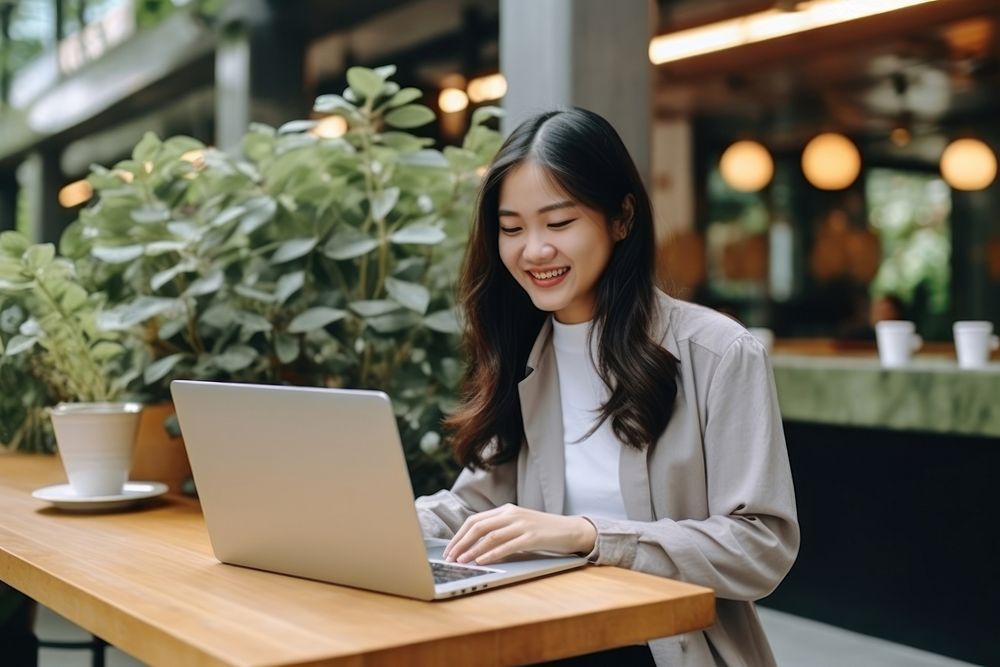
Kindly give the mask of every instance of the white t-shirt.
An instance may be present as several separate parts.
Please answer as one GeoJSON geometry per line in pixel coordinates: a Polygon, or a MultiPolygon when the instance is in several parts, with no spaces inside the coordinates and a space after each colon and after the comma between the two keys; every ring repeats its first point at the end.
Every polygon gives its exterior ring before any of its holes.
{"type": "MultiPolygon", "coordinates": [[[[600,406],[608,399],[609,391],[599,376],[587,346],[591,322],[576,324],[561,324],[553,318],[553,344],[559,381],[565,453],[565,514],[620,519],[627,519],[619,482],[619,458],[622,445],[613,432],[610,419],[605,421],[589,438],[579,441],[593,426],[597,419],[600,406]]],[[[597,338],[593,342],[595,359],[597,338]]]]}

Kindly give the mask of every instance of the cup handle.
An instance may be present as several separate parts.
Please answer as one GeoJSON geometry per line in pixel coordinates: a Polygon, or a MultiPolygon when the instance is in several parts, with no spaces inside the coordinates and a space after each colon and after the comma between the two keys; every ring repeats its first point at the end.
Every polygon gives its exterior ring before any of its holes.
{"type": "Polygon", "coordinates": [[[912,350],[915,351],[919,350],[923,346],[923,341],[922,337],[918,334],[913,334],[911,346],[912,350]]]}
{"type": "Polygon", "coordinates": [[[1000,336],[996,335],[992,335],[990,338],[990,350],[996,350],[1000,349],[1000,336]]]}

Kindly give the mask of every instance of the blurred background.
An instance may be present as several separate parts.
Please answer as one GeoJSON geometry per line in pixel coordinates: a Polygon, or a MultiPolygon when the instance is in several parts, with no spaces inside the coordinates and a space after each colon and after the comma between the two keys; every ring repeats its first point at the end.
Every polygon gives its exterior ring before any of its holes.
{"type": "Polygon", "coordinates": [[[1000,663],[1000,648],[988,629],[1000,603],[990,511],[1000,454],[1000,377],[995,363],[982,372],[954,368],[951,326],[955,320],[1000,320],[1000,185],[996,182],[1000,108],[1000,2],[992,0],[278,0],[0,0],[0,229],[19,229],[36,241],[54,241],[96,198],[86,178],[93,163],[109,166],[128,158],[147,130],[162,137],[183,134],[225,151],[237,152],[249,124],[311,119],[310,134],[333,139],[348,130],[343,117],[313,112],[316,97],[344,92],[349,67],[395,65],[398,86],[419,88],[436,119],[413,131],[442,148],[462,142],[476,109],[498,104],[507,114],[490,125],[507,130],[526,114],[558,104],[582,105],[606,115],[621,132],[650,188],[657,214],[658,274],[667,292],[717,308],[751,326],[776,333],[774,364],[803,530],[803,550],[789,578],[764,604],[769,633],[788,664],[957,664],[940,655],[984,665],[1000,663]],[[908,318],[943,362],[887,374],[874,359],[874,322],[908,318]],[[826,633],[833,625],[937,654],[896,653],[826,633]],[[821,630],[793,621],[807,618],[824,622],[821,630]]]}
{"type": "MultiPolygon", "coordinates": [[[[915,321],[927,340],[948,339],[952,320],[1000,318],[1000,237],[995,177],[998,105],[998,3],[988,0],[859,3],[869,15],[849,22],[823,24],[823,2],[740,0],[659,0],[645,26],[663,40],[655,64],[617,56],[590,75],[604,90],[573,90],[565,101],[585,104],[599,95],[615,107],[633,105],[649,144],[637,155],[657,204],[662,278],[669,292],[723,309],[751,326],[769,326],[781,337],[822,337],[843,340],[872,339],[872,310],[915,321]],[[732,48],[725,31],[756,16],[763,39],[732,48]],[[649,76],[649,98],[610,79],[649,76]],[[818,26],[780,26],[768,11],[820,21],[818,26]],[[685,53],[684,35],[699,30],[708,44],[685,53]]],[[[443,145],[461,138],[477,105],[504,104],[510,78],[541,76],[512,67],[502,74],[500,0],[296,0],[289,2],[202,0],[1,0],[0,10],[0,228],[21,228],[37,239],[55,240],[89,198],[84,179],[92,162],[108,165],[126,157],[145,131],[188,135],[218,147],[234,146],[251,120],[275,124],[309,116],[315,96],[344,90],[348,66],[396,64],[399,84],[419,87],[439,118],[425,133],[443,145]]],[[[505,38],[524,50],[546,39],[512,21],[505,38]]],[[[563,36],[570,50],[599,36],[605,25],[563,36]]],[[[332,135],[344,130],[335,118],[315,130],[332,135]]]]}

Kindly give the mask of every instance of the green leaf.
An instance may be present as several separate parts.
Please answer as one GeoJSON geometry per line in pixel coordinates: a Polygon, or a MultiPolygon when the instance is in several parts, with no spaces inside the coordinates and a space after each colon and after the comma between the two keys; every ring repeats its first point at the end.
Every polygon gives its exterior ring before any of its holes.
{"type": "Polygon", "coordinates": [[[394,243],[401,244],[436,245],[448,238],[443,230],[435,226],[414,224],[410,226],[399,229],[390,236],[390,240],[394,243]]]}
{"type": "Polygon", "coordinates": [[[144,252],[147,256],[156,256],[171,252],[178,252],[184,249],[188,243],[181,241],[155,241],[146,245],[144,252]]]}
{"type": "Polygon", "coordinates": [[[417,104],[409,104],[394,109],[387,113],[384,120],[389,125],[403,129],[409,129],[423,126],[433,121],[435,118],[434,112],[429,108],[425,106],[417,104]]]}
{"type": "Polygon", "coordinates": [[[141,140],[135,147],[132,153],[132,159],[141,165],[146,162],[154,160],[161,147],[161,142],[154,132],[146,132],[141,140]]]}
{"type": "Polygon", "coordinates": [[[431,149],[425,149],[412,153],[404,154],[399,157],[399,163],[407,165],[421,167],[434,167],[447,169],[451,167],[448,161],[441,152],[431,149]]]}
{"type": "Polygon", "coordinates": [[[205,311],[198,320],[205,325],[218,329],[223,330],[232,324],[235,318],[235,312],[232,306],[227,303],[216,303],[205,311]]]}
{"type": "Polygon", "coordinates": [[[175,317],[177,318],[165,320],[160,326],[157,333],[158,337],[162,340],[168,340],[183,330],[187,327],[187,320],[183,317],[175,317]]]}
{"type": "Polygon", "coordinates": [[[217,292],[222,286],[224,277],[222,270],[216,269],[206,276],[199,278],[191,283],[184,293],[185,296],[192,297],[200,296],[217,292]]]}
{"type": "Polygon", "coordinates": [[[294,121],[287,122],[280,126],[277,131],[279,135],[305,132],[312,129],[316,126],[317,121],[309,120],[292,120],[294,121]]]}
{"type": "Polygon", "coordinates": [[[239,310],[235,312],[235,320],[240,326],[244,335],[249,336],[259,332],[266,332],[271,331],[273,327],[270,321],[258,314],[247,311],[239,310]]]}
{"type": "Polygon", "coordinates": [[[324,246],[323,255],[335,260],[347,260],[365,255],[378,247],[378,242],[374,239],[353,228],[348,228],[333,235],[324,246]]]}
{"type": "Polygon", "coordinates": [[[151,318],[164,313],[178,305],[177,299],[144,296],[140,296],[125,308],[120,320],[120,325],[126,328],[142,323],[151,318]]]}
{"type": "Polygon", "coordinates": [[[319,96],[315,101],[314,106],[314,111],[321,113],[333,113],[339,110],[344,110],[350,112],[357,112],[357,107],[340,95],[332,94],[319,96]]]}
{"type": "Polygon", "coordinates": [[[351,303],[348,307],[354,312],[363,317],[375,317],[399,310],[402,306],[395,301],[389,300],[359,300],[351,303]]]}
{"type": "Polygon", "coordinates": [[[214,357],[213,361],[218,368],[231,373],[239,371],[244,369],[251,365],[258,357],[258,352],[250,346],[238,344],[230,347],[220,354],[214,357]]]}
{"type": "Polygon", "coordinates": [[[263,196],[249,200],[245,203],[246,213],[240,221],[239,227],[239,231],[244,234],[250,234],[268,221],[272,219],[277,210],[277,203],[271,197],[263,196]]]}
{"type": "Polygon", "coordinates": [[[150,281],[150,286],[151,290],[156,291],[174,279],[178,275],[182,273],[195,270],[196,267],[194,263],[182,262],[157,273],[153,275],[150,281]]]}
{"type": "Polygon", "coordinates": [[[297,337],[280,331],[275,337],[275,348],[279,361],[283,364],[289,364],[295,361],[298,357],[300,353],[300,345],[297,337]]]}
{"type": "Polygon", "coordinates": [[[384,220],[396,205],[400,195],[400,189],[397,187],[392,187],[384,190],[377,195],[371,202],[371,209],[373,218],[377,221],[384,220]]]}
{"type": "Polygon", "coordinates": [[[390,64],[386,65],[377,67],[372,70],[381,77],[383,81],[391,77],[396,73],[397,69],[395,65],[390,64]]]}
{"type": "Polygon", "coordinates": [[[304,271],[297,271],[292,273],[283,275],[278,279],[275,290],[275,295],[277,299],[277,303],[282,304],[297,291],[303,287],[305,278],[304,271]]]}
{"type": "Polygon", "coordinates": [[[288,327],[289,333],[303,333],[319,329],[342,319],[346,316],[347,312],[343,310],[327,307],[313,307],[301,313],[292,320],[288,327]]]}
{"type": "Polygon", "coordinates": [[[492,118],[502,118],[505,114],[502,108],[495,106],[483,106],[476,109],[471,116],[471,125],[476,126],[485,122],[492,118]]]}
{"type": "Polygon", "coordinates": [[[391,277],[386,279],[386,289],[388,293],[392,298],[405,307],[422,315],[425,313],[430,301],[430,295],[426,287],[420,284],[399,280],[391,277]]]}
{"type": "Polygon", "coordinates": [[[0,234],[0,249],[6,254],[12,257],[21,258],[31,244],[29,240],[21,233],[14,231],[5,231],[0,234]]]}
{"type": "Polygon", "coordinates": [[[303,256],[311,252],[318,243],[318,238],[300,238],[290,240],[285,242],[275,251],[270,260],[272,264],[278,264],[293,260],[303,256]]]}
{"type": "Polygon", "coordinates": [[[347,74],[348,83],[352,91],[357,95],[366,99],[371,99],[377,96],[380,92],[385,79],[375,71],[364,67],[355,66],[348,69],[347,74]]]}
{"type": "Polygon", "coordinates": [[[36,336],[31,336],[15,335],[9,340],[4,353],[7,356],[13,356],[29,350],[37,343],[38,339],[36,336]]]}
{"type": "Polygon", "coordinates": [[[145,250],[144,245],[134,244],[136,245],[112,246],[96,246],[92,248],[91,255],[97,259],[110,264],[118,264],[130,262],[136,259],[144,254],[145,250]]]}
{"type": "Polygon", "coordinates": [[[209,223],[211,227],[219,227],[228,223],[244,215],[246,210],[243,206],[238,205],[236,206],[232,206],[224,210],[220,213],[209,223]]]}
{"type": "Polygon", "coordinates": [[[423,321],[425,326],[434,331],[447,334],[461,334],[461,327],[457,315],[454,309],[449,308],[444,310],[437,311],[425,317],[423,321]]]}
{"type": "Polygon", "coordinates": [[[433,143],[425,138],[417,137],[404,132],[389,131],[381,134],[381,140],[384,145],[397,151],[403,153],[411,153],[422,149],[433,143]]]}
{"type": "Polygon", "coordinates": [[[273,303],[277,300],[275,295],[252,287],[244,284],[237,284],[233,289],[240,296],[264,303],[273,303]]]}
{"type": "Polygon", "coordinates": [[[24,257],[25,263],[30,270],[34,272],[45,267],[52,262],[55,256],[55,248],[53,244],[48,243],[33,245],[26,250],[24,257]]]}
{"type": "Polygon", "coordinates": [[[90,348],[90,353],[94,360],[101,364],[106,363],[114,359],[122,354],[126,351],[124,346],[119,343],[108,341],[99,341],[90,348]]]}
{"type": "Polygon", "coordinates": [[[185,353],[177,353],[157,360],[148,365],[143,372],[143,380],[146,385],[152,384],[158,381],[167,375],[186,355],[185,353]]]}
{"type": "Polygon", "coordinates": [[[413,313],[408,311],[404,311],[366,319],[365,323],[376,331],[382,334],[391,334],[400,331],[412,328],[418,324],[418,321],[413,313]]]}
{"type": "Polygon", "coordinates": [[[419,99],[424,95],[420,89],[412,87],[408,87],[400,90],[392,96],[388,103],[388,107],[393,108],[399,107],[419,99]]]}
{"type": "Polygon", "coordinates": [[[170,219],[170,211],[163,203],[154,203],[134,209],[130,212],[130,216],[133,221],[142,224],[149,224],[165,222],[170,219]]]}
{"type": "Polygon", "coordinates": [[[88,296],[87,291],[79,285],[74,283],[71,283],[66,286],[65,292],[62,294],[61,301],[62,308],[68,313],[72,313],[87,302],[88,296]]]}

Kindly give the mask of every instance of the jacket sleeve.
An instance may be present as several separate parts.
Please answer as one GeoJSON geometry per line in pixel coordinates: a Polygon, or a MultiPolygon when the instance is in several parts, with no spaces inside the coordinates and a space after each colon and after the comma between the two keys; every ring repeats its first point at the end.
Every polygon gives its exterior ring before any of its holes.
{"type": "Polygon", "coordinates": [[[598,530],[598,539],[589,559],[599,564],[615,565],[681,580],[713,588],[720,599],[753,600],[766,596],[777,586],[793,564],[800,543],[792,480],[772,373],[763,348],[747,333],[731,344],[718,363],[708,385],[703,442],[709,517],[704,519],[665,519],[653,522],[611,520],[587,516],[598,530]]]}
{"type": "Polygon", "coordinates": [[[489,470],[467,468],[463,470],[450,490],[443,490],[429,496],[423,496],[416,499],[416,509],[424,533],[426,537],[451,538],[469,516],[508,503],[514,503],[516,496],[516,460],[495,467],[489,470]]]}

